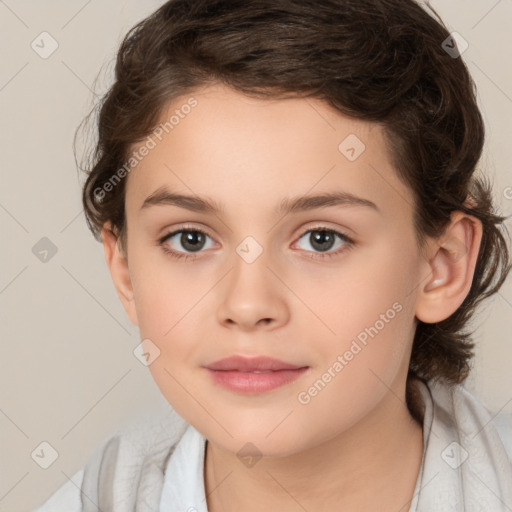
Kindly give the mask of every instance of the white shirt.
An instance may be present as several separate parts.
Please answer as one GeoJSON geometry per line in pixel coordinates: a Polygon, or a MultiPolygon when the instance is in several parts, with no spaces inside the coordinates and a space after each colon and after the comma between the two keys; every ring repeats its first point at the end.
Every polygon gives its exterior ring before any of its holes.
{"type": "MultiPolygon", "coordinates": [[[[190,424],[177,446],[175,452],[170,459],[166,469],[166,474],[160,504],[159,512],[208,512],[205,495],[204,476],[204,463],[206,444],[206,439],[190,424]]],[[[424,436],[424,450],[422,462],[414,493],[415,497],[408,512],[417,512],[417,495],[421,486],[424,457],[428,439],[424,436]]]]}
{"type": "MultiPolygon", "coordinates": [[[[423,435],[424,445],[422,460],[409,512],[512,512],[512,417],[509,413],[493,414],[478,399],[462,386],[449,386],[438,383],[425,385],[421,383],[420,390],[424,405],[423,435]]],[[[99,503],[105,512],[139,512],[148,510],[163,512],[207,512],[204,483],[204,463],[206,440],[193,426],[166,417],[161,424],[151,417],[142,427],[116,434],[113,445],[107,444],[91,459],[107,472],[98,474],[94,464],[89,465],[89,485],[82,505],[81,490],[85,471],[81,470],[34,512],[81,512],[85,509],[96,510],[99,503]],[[137,470],[142,467],[146,467],[142,481],[137,470]],[[153,454],[149,460],[156,462],[146,466],[149,454],[153,454]],[[155,504],[153,508],[145,505],[150,501],[155,504]],[[175,450],[166,457],[173,445],[175,450]]]]}
{"type": "MultiPolygon", "coordinates": [[[[205,495],[204,476],[204,463],[206,444],[206,440],[194,427],[189,426],[176,448],[175,452],[169,460],[166,470],[166,474],[160,504],[159,512],[208,512],[205,495]]],[[[408,512],[416,512],[417,494],[421,487],[423,461],[414,492],[415,499],[408,512]]],[[[424,437],[424,455],[427,441],[424,437]]]]}
{"type": "Polygon", "coordinates": [[[175,451],[169,460],[166,470],[160,505],[159,512],[208,512],[205,495],[204,476],[204,463],[206,444],[206,439],[190,424],[176,447],[175,451]]]}

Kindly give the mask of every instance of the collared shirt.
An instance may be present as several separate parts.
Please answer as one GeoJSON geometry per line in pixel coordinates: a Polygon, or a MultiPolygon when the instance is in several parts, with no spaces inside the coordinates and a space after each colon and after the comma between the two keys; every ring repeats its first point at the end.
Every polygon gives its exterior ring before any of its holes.
{"type": "MultiPolygon", "coordinates": [[[[182,419],[167,412],[163,417],[149,417],[135,428],[116,433],[97,451],[84,468],[77,473],[34,512],[84,512],[102,510],[112,512],[207,512],[204,482],[204,467],[206,440],[197,430],[182,419]]],[[[512,508],[512,416],[502,410],[492,414],[465,386],[418,382],[424,408],[423,427],[423,456],[412,499],[408,512],[510,512],[512,508]]]]}
{"type": "Polygon", "coordinates": [[[206,439],[193,426],[189,425],[169,460],[166,470],[160,505],[159,512],[207,512],[207,507],[205,495],[204,474],[204,464],[206,445],[206,439]]]}
{"type": "MultiPolygon", "coordinates": [[[[169,460],[166,470],[159,512],[208,512],[205,495],[204,472],[204,464],[206,445],[206,439],[193,426],[189,425],[169,460]]],[[[422,462],[409,512],[417,512],[417,498],[422,486],[423,467],[425,459],[425,454],[428,443],[432,420],[432,400],[429,393],[424,396],[425,402],[423,449],[422,462]]]]}
{"type": "MultiPolygon", "coordinates": [[[[161,498],[159,512],[208,512],[205,495],[204,476],[204,462],[206,446],[206,439],[195,428],[190,425],[185,432],[168,464],[161,498]]],[[[414,493],[415,498],[408,512],[417,512],[417,497],[422,485],[422,475],[427,439],[424,437],[424,449],[421,467],[414,493]]]]}

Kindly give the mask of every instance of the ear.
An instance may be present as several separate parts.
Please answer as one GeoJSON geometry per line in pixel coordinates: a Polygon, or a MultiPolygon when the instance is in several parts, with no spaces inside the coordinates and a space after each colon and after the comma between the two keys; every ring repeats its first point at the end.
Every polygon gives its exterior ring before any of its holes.
{"type": "Polygon", "coordinates": [[[127,259],[121,254],[117,237],[113,232],[108,222],[102,227],[101,236],[104,247],[106,261],[109,268],[112,279],[118,295],[128,316],[133,324],[138,326],[138,321],[135,306],[133,289],[127,259]]]}
{"type": "Polygon", "coordinates": [[[474,272],[482,238],[482,225],[480,220],[456,210],[451,215],[451,222],[440,239],[434,240],[429,251],[430,256],[421,269],[421,275],[429,276],[421,285],[417,298],[416,309],[416,317],[421,321],[427,323],[434,323],[439,322],[447,318],[457,310],[468,294],[473,280],[474,272]]]}

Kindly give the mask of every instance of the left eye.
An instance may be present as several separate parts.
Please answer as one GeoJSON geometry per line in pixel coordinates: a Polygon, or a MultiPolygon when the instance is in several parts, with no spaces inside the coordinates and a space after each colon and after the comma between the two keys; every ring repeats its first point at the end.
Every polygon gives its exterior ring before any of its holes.
{"type": "MultiPolygon", "coordinates": [[[[333,230],[324,228],[315,228],[307,231],[301,236],[299,240],[309,235],[306,239],[315,251],[322,253],[326,252],[333,248],[336,238],[340,239],[344,243],[341,243],[341,247],[352,245],[353,242],[350,238],[343,234],[333,230]]],[[[339,250],[326,254],[326,256],[331,256],[340,252],[339,250]]]]}

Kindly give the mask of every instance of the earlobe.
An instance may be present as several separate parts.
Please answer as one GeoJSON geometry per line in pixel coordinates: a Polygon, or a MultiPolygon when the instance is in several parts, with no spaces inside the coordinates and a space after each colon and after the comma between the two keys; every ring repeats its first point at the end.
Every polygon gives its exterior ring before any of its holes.
{"type": "Polygon", "coordinates": [[[426,323],[434,323],[439,322],[447,318],[457,310],[468,294],[472,283],[482,236],[482,223],[476,218],[457,211],[452,213],[450,223],[443,236],[433,244],[432,256],[425,263],[423,274],[429,276],[421,286],[418,296],[416,308],[416,318],[426,323]]]}
{"type": "Polygon", "coordinates": [[[110,272],[117,293],[130,320],[134,325],[138,326],[138,321],[135,308],[133,288],[127,260],[120,251],[118,240],[116,236],[111,229],[108,223],[102,228],[101,237],[103,242],[106,262],[110,272]]]}

